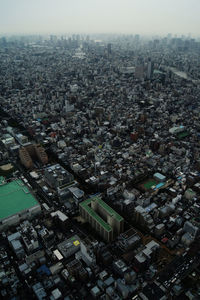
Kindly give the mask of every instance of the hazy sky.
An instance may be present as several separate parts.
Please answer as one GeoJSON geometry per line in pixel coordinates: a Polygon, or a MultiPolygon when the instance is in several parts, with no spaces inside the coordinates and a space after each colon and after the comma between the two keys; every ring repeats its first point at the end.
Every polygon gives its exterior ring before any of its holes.
{"type": "Polygon", "coordinates": [[[172,33],[177,34],[186,34],[191,33],[193,36],[200,35],[200,0],[0,0],[0,33],[87,33],[119,33],[162,34],[172,33]]]}

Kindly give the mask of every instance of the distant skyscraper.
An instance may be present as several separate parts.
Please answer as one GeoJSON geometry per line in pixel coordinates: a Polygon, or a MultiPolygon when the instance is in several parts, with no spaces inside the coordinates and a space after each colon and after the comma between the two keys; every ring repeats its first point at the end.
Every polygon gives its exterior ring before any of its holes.
{"type": "Polygon", "coordinates": [[[135,78],[140,79],[142,79],[144,76],[144,66],[142,65],[138,65],[137,67],[136,65],[135,72],[135,78]]]}
{"type": "Polygon", "coordinates": [[[168,33],[167,38],[170,39],[172,38],[172,34],[170,33],[168,33]]]}
{"type": "Polygon", "coordinates": [[[149,59],[147,66],[147,79],[151,79],[153,74],[153,64],[151,60],[149,59]]]}
{"type": "Polygon", "coordinates": [[[107,48],[108,54],[111,54],[112,50],[112,46],[111,43],[108,43],[107,48]]]}
{"type": "Polygon", "coordinates": [[[137,34],[135,36],[135,42],[139,42],[140,38],[140,36],[141,35],[137,34]]]}

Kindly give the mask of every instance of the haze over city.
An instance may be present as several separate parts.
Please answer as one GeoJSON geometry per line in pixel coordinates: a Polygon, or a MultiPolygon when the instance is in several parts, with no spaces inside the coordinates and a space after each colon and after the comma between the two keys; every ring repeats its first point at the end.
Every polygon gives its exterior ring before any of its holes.
{"type": "Polygon", "coordinates": [[[165,1],[155,0],[74,0],[69,0],[0,0],[0,34],[38,34],[55,33],[53,34],[78,32],[79,33],[118,33],[133,34],[138,33],[146,35],[161,35],[169,33],[181,35],[182,34],[195,36],[199,36],[200,21],[199,17],[200,5],[200,0],[169,0],[165,1]]]}
{"type": "Polygon", "coordinates": [[[0,0],[0,300],[161,300],[191,300],[200,299],[200,95],[200,0],[0,0]]]}

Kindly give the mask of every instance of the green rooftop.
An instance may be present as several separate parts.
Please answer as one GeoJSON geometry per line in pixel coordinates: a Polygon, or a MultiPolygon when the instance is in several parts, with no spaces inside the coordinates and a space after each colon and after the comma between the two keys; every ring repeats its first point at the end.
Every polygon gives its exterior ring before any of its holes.
{"type": "Polygon", "coordinates": [[[103,226],[106,231],[111,231],[112,229],[112,227],[101,218],[90,206],[91,202],[93,201],[97,201],[99,204],[101,206],[111,215],[118,221],[122,221],[123,219],[122,217],[109,206],[100,198],[96,196],[91,198],[90,198],[80,203],[80,206],[86,209],[89,214],[94,218],[95,218],[98,223],[102,226],[103,226]]]}
{"type": "Polygon", "coordinates": [[[38,203],[28,189],[21,180],[15,180],[11,182],[7,183],[2,180],[2,177],[0,180],[0,220],[13,215],[22,211],[38,205],[38,203]]]}
{"type": "Polygon", "coordinates": [[[145,189],[150,189],[152,186],[157,185],[157,182],[153,180],[151,180],[147,182],[144,184],[145,189]]]}
{"type": "Polygon", "coordinates": [[[189,132],[186,131],[182,131],[184,132],[179,132],[181,133],[177,134],[178,139],[182,139],[188,136],[189,136],[189,132]]]}
{"type": "MultiPolygon", "coordinates": [[[[108,205],[100,198],[95,197],[97,198],[95,200],[97,200],[100,205],[101,206],[111,215],[118,221],[122,221],[123,219],[123,217],[122,217],[114,210],[108,205]]],[[[94,199],[94,198],[92,199],[93,201],[94,199]]]]}

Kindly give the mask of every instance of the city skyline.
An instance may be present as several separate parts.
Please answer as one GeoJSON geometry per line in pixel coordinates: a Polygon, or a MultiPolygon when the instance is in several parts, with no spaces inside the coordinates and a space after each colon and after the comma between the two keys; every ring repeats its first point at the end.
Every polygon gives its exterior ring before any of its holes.
{"type": "Polygon", "coordinates": [[[199,36],[200,21],[198,14],[200,7],[200,2],[197,0],[188,1],[188,0],[165,1],[153,0],[149,1],[145,0],[137,0],[133,1],[129,0],[108,0],[85,0],[84,2],[79,0],[74,1],[54,0],[33,1],[17,0],[1,0],[0,3],[1,8],[0,13],[0,34],[47,34],[51,33],[56,34],[73,33],[108,33],[131,34],[139,33],[145,35],[165,35],[169,33],[195,37],[199,36]]]}

